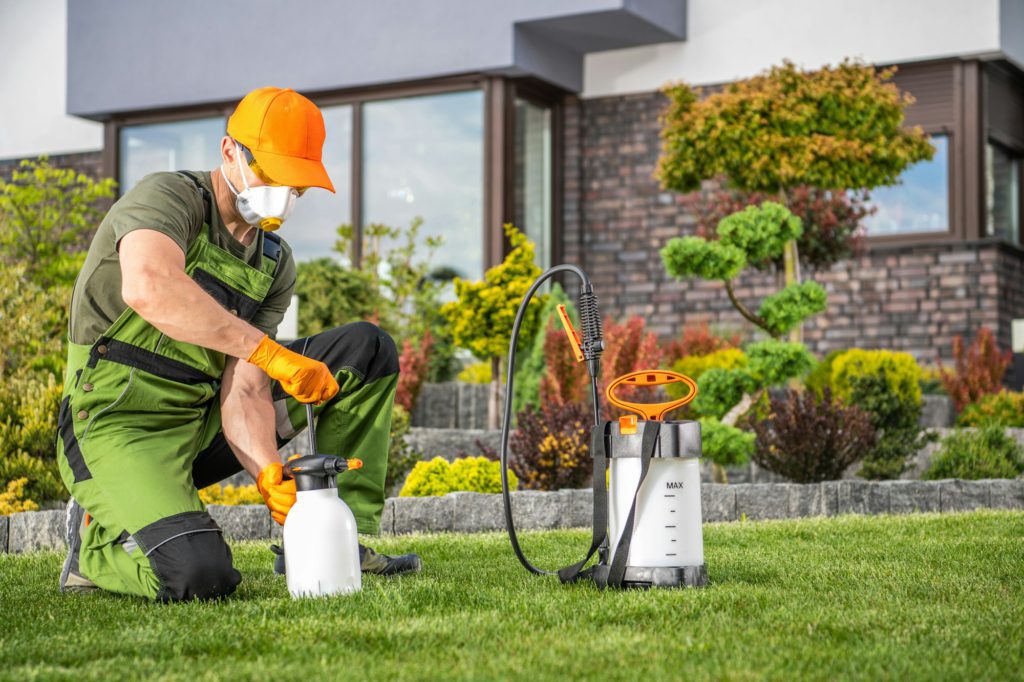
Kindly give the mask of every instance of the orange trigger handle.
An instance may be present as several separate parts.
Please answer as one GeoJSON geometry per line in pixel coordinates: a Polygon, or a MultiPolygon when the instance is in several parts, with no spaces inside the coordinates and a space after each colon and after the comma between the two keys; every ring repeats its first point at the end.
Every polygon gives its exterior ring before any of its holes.
{"type": "Polygon", "coordinates": [[[609,402],[618,407],[635,412],[644,420],[653,421],[663,421],[664,415],[689,403],[697,396],[698,390],[696,382],[689,377],[677,372],[666,370],[642,370],[618,377],[606,388],[606,396],[609,402]],[[672,383],[682,383],[689,387],[690,391],[686,396],[673,401],[654,404],[631,403],[617,398],[614,394],[615,389],[621,386],[652,386],[663,385],[672,383]]]}
{"type": "Polygon", "coordinates": [[[565,306],[566,305],[557,305],[558,314],[570,343],[572,349],[577,362],[582,362],[584,358],[581,347],[582,341],[578,333],[573,327],[565,306]]]}

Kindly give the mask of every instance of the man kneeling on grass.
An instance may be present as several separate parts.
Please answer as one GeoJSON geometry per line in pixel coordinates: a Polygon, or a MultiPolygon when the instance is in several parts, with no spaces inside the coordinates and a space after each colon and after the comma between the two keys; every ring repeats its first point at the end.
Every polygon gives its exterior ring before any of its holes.
{"type": "MultiPolygon", "coordinates": [[[[311,186],[335,191],[320,158],[325,135],[322,114],[312,102],[291,90],[264,87],[247,94],[230,118],[220,146],[221,166],[212,172],[163,172],[146,176],[111,208],[98,230],[74,289],[70,310],[68,367],[58,423],[58,459],[62,478],[72,497],[67,510],[68,555],[59,580],[62,592],[100,589],[170,601],[231,595],[241,580],[221,532],[200,501],[197,490],[245,469],[252,475],[276,523],[282,524],[296,497],[295,481],[284,477],[278,451],[305,424],[305,403],[316,403],[318,451],[363,459],[364,467],[339,479],[339,493],[353,511],[361,533],[377,534],[383,503],[391,415],[399,368],[394,340],[371,323],[355,322],[282,346],[273,340],[295,287],[296,270],[290,246],[274,233],[311,186]]],[[[419,556],[387,557],[360,545],[362,571],[391,575],[420,569],[419,556]]]]}

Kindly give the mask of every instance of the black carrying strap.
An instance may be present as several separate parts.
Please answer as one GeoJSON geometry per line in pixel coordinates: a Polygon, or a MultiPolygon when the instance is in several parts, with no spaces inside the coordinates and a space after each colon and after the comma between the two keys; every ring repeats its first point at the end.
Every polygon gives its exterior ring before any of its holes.
{"type": "Polygon", "coordinates": [[[591,433],[591,451],[593,455],[593,528],[592,543],[584,559],[576,564],[562,568],[557,572],[561,581],[567,583],[590,577],[590,571],[584,571],[583,568],[606,539],[608,520],[608,502],[606,484],[607,454],[607,434],[610,424],[606,422],[603,427],[595,425],[591,433]]]}
{"type": "Polygon", "coordinates": [[[640,475],[627,518],[624,523],[622,533],[613,555],[611,564],[606,577],[595,571],[595,582],[601,587],[622,587],[625,575],[634,528],[637,502],[639,495],[649,471],[652,458],[659,439],[661,422],[657,421],[645,421],[642,439],[641,454],[641,470],[640,475]]]}

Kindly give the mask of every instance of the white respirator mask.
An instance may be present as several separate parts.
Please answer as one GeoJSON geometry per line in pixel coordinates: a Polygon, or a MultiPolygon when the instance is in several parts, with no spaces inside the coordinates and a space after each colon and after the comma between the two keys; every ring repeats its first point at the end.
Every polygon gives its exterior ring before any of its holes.
{"type": "Polygon", "coordinates": [[[244,187],[240,193],[227,178],[222,165],[220,171],[227,185],[236,198],[236,208],[244,221],[250,225],[257,226],[266,231],[276,231],[293,211],[299,193],[295,188],[283,185],[250,187],[247,182],[245,169],[242,160],[243,151],[236,142],[237,161],[244,187]]]}

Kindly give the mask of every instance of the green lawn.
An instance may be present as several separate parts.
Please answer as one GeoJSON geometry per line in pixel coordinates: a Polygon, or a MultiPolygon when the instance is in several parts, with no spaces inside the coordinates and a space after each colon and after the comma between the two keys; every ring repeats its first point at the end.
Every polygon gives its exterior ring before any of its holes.
{"type": "MultiPolygon", "coordinates": [[[[55,587],[62,557],[54,553],[23,556],[0,555],[0,678],[15,679],[160,677],[174,679],[529,679],[845,679],[1024,679],[1024,512],[978,512],[969,514],[839,518],[707,525],[704,534],[711,586],[701,590],[602,592],[588,586],[562,587],[556,579],[531,576],[518,566],[503,534],[410,536],[377,541],[379,550],[417,550],[426,561],[423,574],[397,579],[368,579],[359,595],[319,600],[291,601],[282,578],[273,577],[266,543],[238,544],[235,558],[245,578],[237,594],[226,602],[161,605],[106,594],[60,595],[55,587]]],[[[576,531],[527,534],[524,543],[537,560],[548,566],[573,561],[588,542],[588,534],[576,531]]]]}

